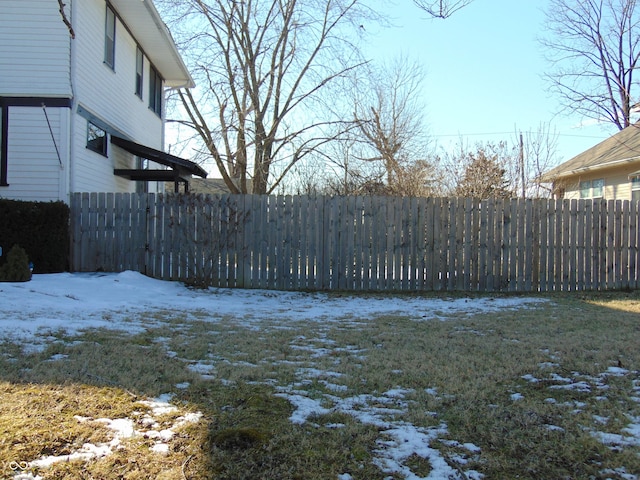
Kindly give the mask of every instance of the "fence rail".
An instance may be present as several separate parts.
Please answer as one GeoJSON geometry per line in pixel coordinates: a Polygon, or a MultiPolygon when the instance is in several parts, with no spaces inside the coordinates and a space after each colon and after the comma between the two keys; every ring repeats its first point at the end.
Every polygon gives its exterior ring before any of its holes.
{"type": "Polygon", "coordinates": [[[215,286],[295,290],[427,291],[436,290],[525,292],[639,288],[639,210],[637,202],[605,200],[490,199],[481,201],[468,198],[418,198],[230,195],[212,196],[190,195],[79,193],[71,197],[72,270],[79,271],[113,271],[136,270],[155,278],[215,286]]]}

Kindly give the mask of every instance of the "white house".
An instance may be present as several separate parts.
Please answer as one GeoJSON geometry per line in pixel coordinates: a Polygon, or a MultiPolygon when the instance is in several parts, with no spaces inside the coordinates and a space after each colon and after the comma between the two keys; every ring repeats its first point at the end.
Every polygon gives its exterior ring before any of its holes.
{"type": "Polygon", "coordinates": [[[0,197],[27,200],[67,200],[72,192],[108,192],[163,191],[164,181],[187,182],[193,174],[206,178],[206,172],[195,163],[164,153],[164,97],[166,88],[193,87],[193,82],[166,27],[151,0],[3,0],[0,4],[0,197]]]}

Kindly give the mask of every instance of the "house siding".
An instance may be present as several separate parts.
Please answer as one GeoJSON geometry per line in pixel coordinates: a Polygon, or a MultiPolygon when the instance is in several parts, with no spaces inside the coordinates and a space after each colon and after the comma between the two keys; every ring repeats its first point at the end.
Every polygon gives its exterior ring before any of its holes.
{"type": "MultiPolygon", "coordinates": [[[[2,0],[0,4],[0,104],[9,117],[5,127],[6,155],[0,151],[0,175],[7,175],[6,185],[0,185],[0,197],[30,200],[69,200],[69,193],[90,191],[105,192],[136,192],[136,182],[113,175],[114,168],[137,168],[136,159],[133,155],[109,143],[106,157],[86,148],[88,119],[98,119],[100,126],[108,126],[108,130],[135,142],[162,151],[164,146],[164,120],[149,108],[149,81],[151,66],[148,55],[144,54],[144,74],[142,98],[136,95],[136,52],[138,43],[130,31],[139,31],[152,55],[163,55],[156,42],[149,43],[145,28],[139,28],[151,19],[146,17],[147,8],[131,8],[132,4],[119,1],[110,2],[116,16],[115,61],[113,68],[105,64],[105,27],[107,0],[65,0],[65,13],[73,28],[74,38],[58,10],[60,5],[54,0],[2,0]],[[44,102],[59,153],[59,159],[41,106],[44,102]],[[136,27],[132,30],[125,25],[126,17],[136,27]],[[123,10],[124,15],[119,15],[118,6],[123,10]]],[[[149,192],[163,191],[163,184],[149,181],[149,192]]],[[[169,78],[177,73],[165,64],[169,78]]],[[[152,163],[149,168],[166,168],[152,163]]]]}
{"type": "MultiPolygon", "coordinates": [[[[78,59],[75,71],[77,104],[96,114],[99,119],[136,142],[161,150],[163,146],[163,122],[148,106],[148,76],[150,69],[149,61],[145,56],[142,100],[135,93],[136,53],[137,43],[118,16],[116,23],[115,64],[113,69],[104,63],[104,37],[106,2],[102,1],[83,2],[82,8],[76,8],[76,55],[78,59]]],[[[72,182],[72,192],[97,191],[135,192],[135,182],[113,175],[113,168],[135,168],[133,156],[108,144],[108,159],[86,148],[87,119],[80,115],[74,115],[73,142],[75,169],[76,174],[72,182]]]]}
{"type": "Polygon", "coordinates": [[[565,192],[564,198],[571,199],[580,199],[580,182],[600,179],[604,179],[604,186],[603,199],[610,200],[614,199],[619,200],[632,200],[631,187],[631,183],[629,177],[630,174],[639,170],[638,164],[626,164],[625,166],[613,169],[604,169],[579,176],[569,178],[564,180],[565,192]]]}
{"type": "Polygon", "coordinates": [[[51,201],[66,197],[69,167],[69,153],[66,141],[68,134],[70,109],[66,108],[47,108],[48,123],[42,108],[28,107],[10,107],[8,128],[10,140],[8,147],[9,165],[7,173],[8,187],[0,188],[0,197],[14,199],[37,201],[51,201]]]}
{"type": "Polygon", "coordinates": [[[70,60],[71,38],[68,30],[62,21],[57,2],[50,0],[30,0],[27,7],[22,0],[0,2],[0,73],[0,96],[53,96],[68,97],[72,96],[70,77],[70,60]]]}

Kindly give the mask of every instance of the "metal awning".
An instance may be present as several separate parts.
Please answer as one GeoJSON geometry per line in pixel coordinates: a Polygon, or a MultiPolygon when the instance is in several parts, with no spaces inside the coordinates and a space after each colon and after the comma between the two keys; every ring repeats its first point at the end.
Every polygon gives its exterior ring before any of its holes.
{"type": "Polygon", "coordinates": [[[166,181],[181,182],[187,184],[192,174],[203,178],[207,178],[207,172],[194,162],[133,142],[112,134],[110,135],[111,143],[139,157],[147,159],[156,163],[170,167],[170,170],[130,169],[114,169],[114,174],[131,180],[142,181],[166,181]]]}

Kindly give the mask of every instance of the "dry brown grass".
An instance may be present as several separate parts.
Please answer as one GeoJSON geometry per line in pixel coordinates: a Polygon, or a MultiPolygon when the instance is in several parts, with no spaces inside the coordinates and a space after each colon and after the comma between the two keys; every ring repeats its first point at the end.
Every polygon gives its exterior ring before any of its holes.
{"type": "MultiPolygon", "coordinates": [[[[123,439],[108,456],[87,461],[77,460],[56,462],[49,469],[26,465],[30,461],[48,457],[68,457],[79,451],[85,444],[108,445],[115,437],[115,432],[107,427],[103,419],[132,419],[136,422],[135,427],[144,430],[142,420],[150,409],[136,396],[120,388],[79,385],[15,384],[0,382],[0,396],[2,403],[0,410],[0,473],[4,479],[17,472],[31,472],[45,479],[106,478],[138,479],[143,478],[161,478],[174,479],[183,478],[183,470],[189,478],[207,478],[201,467],[208,462],[203,456],[202,445],[206,444],[206,425],[190,425],[181,428],[168,453],[155,453],[152,449],[155,440],[145,435],[138,435],[130,439],[123,439]],[[200,464],[200,474],[189,463],[196,466],[200,464]]],[[[178,412],[155,419],[161,424],[154,428],[170,428],[178,412]]]]}
{"type": "MultiPolygon", "coordinates": [[[[407,390],[406,410],[396,419],[425,429],[445,423],[449,431],[430,445],[461,472],[472,468],[490,478],[623,478],[622,467],[627,473],[640,471],[640,446],[610,447],[594,437],[593,432],[621,433],[631,418],[640,416],[640,349],[640,295],[633,293],[549,295],[550,301],[532,308],[473,315],[454,314],[445,321],[392,316],[321,322],[303,322],[279,319],[276,314],[250,325],[239,317],[211,323],[206,312],[193,312],[199,321],[156,312],[148,314],[148,331],[136,335],[100,330],[70,337],[61,332],[42,352],[27,353],[10,344],[0,345],[0,464],[4,478],[10,474],[9,462],[30,461],[44,455],[69,453],[85,442],[104,443],[112,433],[97,424],[78,422],[75,416],[121,418],[135,417],[143,397],[171,392],[182,411],[203,411],[205,420],[185,428],[171,445],[170,456],[150,452],[151,438],[133,438],[112,454],[97,461],[64,463],[38,473],[45,478],[82,478],[80,471],[97,478],[328,479],[348,472],[354,479],[401,479],[401,475],[385,473],[373,464],[381,430],[335,408],[298,426],[288,419],[294,409],[286,399],[273,395],[288,386],[331,409],[343,398],[382,393],[398,387],[407,390]],[[460,443],[472,443],[481,450],[462,461],[460,443]],[[561,377],[590,386],[588,391],[564,389],[561,377]],[[622,366],[627,370],[619,376],[606,375],[608,368],[622,366]],[[197,374],[203,363],[209,366],[206,379],[197,374]]],[[[416,475],[427,476],[433,465],[415,453],[404,462],[416,475]]]]}

